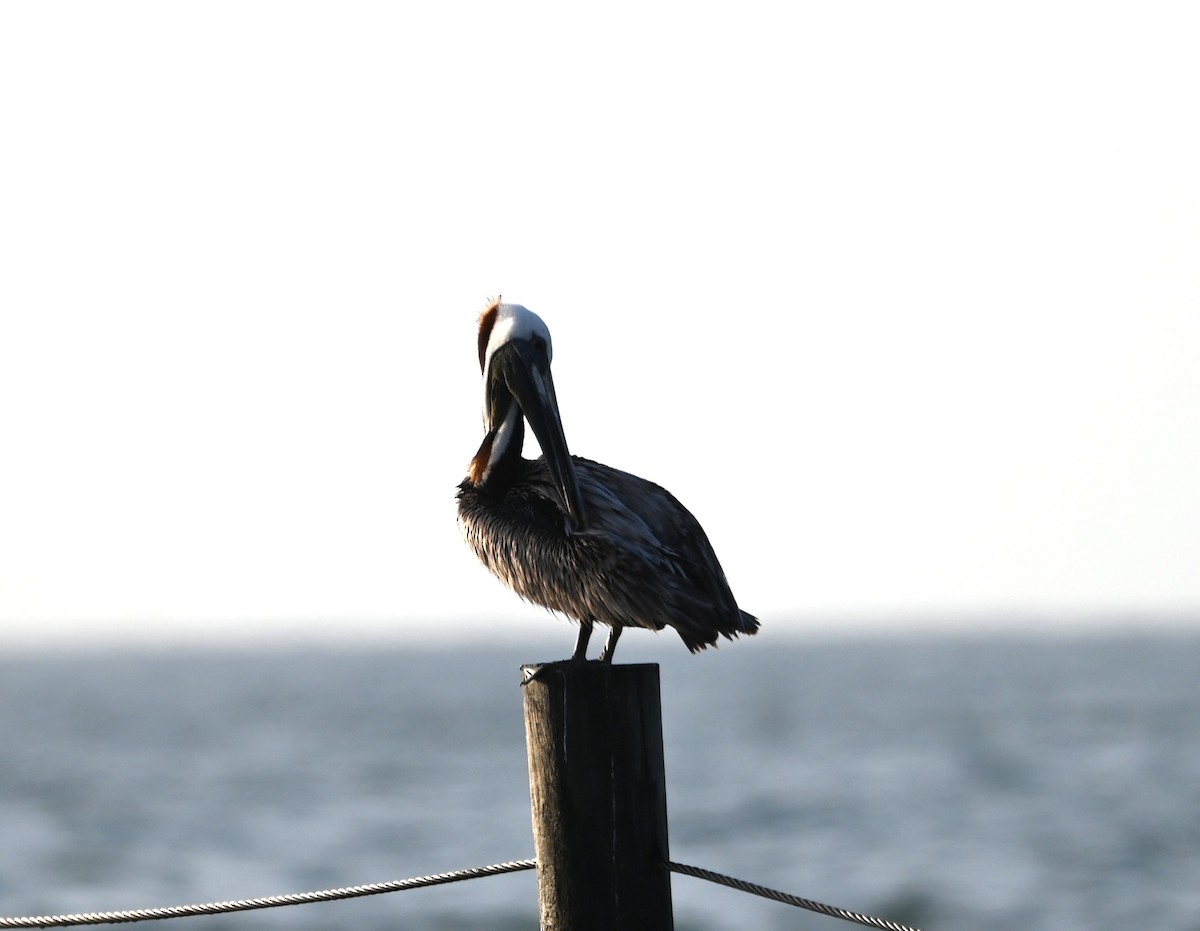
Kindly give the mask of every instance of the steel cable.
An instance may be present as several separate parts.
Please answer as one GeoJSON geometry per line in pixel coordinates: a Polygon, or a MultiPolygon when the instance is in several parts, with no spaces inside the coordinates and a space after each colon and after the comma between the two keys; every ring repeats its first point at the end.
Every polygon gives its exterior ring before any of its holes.
{"type": "MultiPolygon", "coordinates": [[[[33,917],[0,918],[0,929],[44,928],[124,923],[219,914],[339,900],[394,892],[537,868],[535,859],[526,859],[408,879],[327,890],[203,904],[117,911],[33,917]]],[[[691,876],[829,916],[888,931],[919,931],[909,926],[817,902],[701,868],[675,862],[668,862],[669,871],[691,876]]]]}
{"type": "Polygon", "coordinates": [[[528,859],[402,880],[355,886],[329,890],[196,905],[68,915],[14,918],[0,918],[0,928],[43,928],[133,922],[226,913],[338,900],[393,892],[536,868],[536,860],[528,859]]]}
{"type": "Polygon", "coordinates": [[[667,864],[671,871],[703,879],[749,893],[833,917],[888,931],[919,931],[909,926],[817,902],[701,868],[671,861],[667,864]]]}

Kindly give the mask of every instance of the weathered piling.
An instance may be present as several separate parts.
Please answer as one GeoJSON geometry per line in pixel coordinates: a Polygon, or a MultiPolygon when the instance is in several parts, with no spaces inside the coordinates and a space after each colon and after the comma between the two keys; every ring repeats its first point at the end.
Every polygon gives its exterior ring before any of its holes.
{"type": "Polygon", "coordinates": [[[568,662],[523,666],[524,702],[542,931],[669,931],[673,928],[668,851],[666,798],[658,666],[653,664],[613,665],[568,662]]]}

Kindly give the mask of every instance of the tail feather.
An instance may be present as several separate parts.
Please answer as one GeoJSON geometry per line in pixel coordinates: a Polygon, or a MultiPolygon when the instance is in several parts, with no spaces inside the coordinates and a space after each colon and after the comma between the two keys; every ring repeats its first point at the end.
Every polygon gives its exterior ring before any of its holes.
{"type": "Polygon", "coordinates": [[[731,640],[740,635],[754,635],[758,630],[760,625],[757,618],[739,609],[737,623],[726,628],[706,629],[699,631],[687,626],[673,624],[689,651],[694,653],[711,646],[716,647],[719,635],[731,640]]]}
{"type": "Polygon", "coordinates": [[[747,635],[752,635],[756,633],[760,626],[758,619],[754,616],[746,612],[739,609],[740,621],[740,626],[738,632],[747,635]]]}

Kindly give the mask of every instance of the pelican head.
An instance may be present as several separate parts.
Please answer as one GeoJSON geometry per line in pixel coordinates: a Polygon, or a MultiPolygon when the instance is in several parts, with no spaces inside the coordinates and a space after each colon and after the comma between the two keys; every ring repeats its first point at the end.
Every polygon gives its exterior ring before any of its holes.
{"type": "Polygon", "coordinates": [[[562,497],[564,507],[573,528],[583,528],[586,520],[580,489],[563,430],[551,372],[552,344],[549,330],[540,317],[523,306],[496,302],[489,305],[480,318],[478,340],[479,360],[485,387],[484,425],[486,433],[484,442],[471,464],[470,477],[475,484],[485,484],[494,466],[504,460],[511,444],[516,443],[515,454],[519,455],[523,434],[521,418],[528,422],[541,448],[550,474],[562,497]]]}

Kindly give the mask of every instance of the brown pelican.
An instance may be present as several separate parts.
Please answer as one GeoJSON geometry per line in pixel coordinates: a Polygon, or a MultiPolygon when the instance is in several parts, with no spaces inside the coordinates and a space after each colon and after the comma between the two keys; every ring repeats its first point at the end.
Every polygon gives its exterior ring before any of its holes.
{"type": "Polygon", "coordinates": [[[659,630],[672,625],[691,652],[715,645],[718,635],[754,634],[759,627],[757,619],[739,609],[709,541],[697,520],[664,488],[638,477],[568,453],[550,369],[552,350],[550,332],[540,317],[522,306],[495,302],[486,309],[479,320],[478,356],[485,387],[484,438],[457,493],[458,519],[466,538],[483,564],[523,598],[578,620],[581,627],[572,659],[583,660],[595,621],[611,627],[600,661],[610,663],[621,631],[630,626],[659,630]],[[522,458],[524,421],[528,421],[544,455],[533,461],[522,458]]]}

